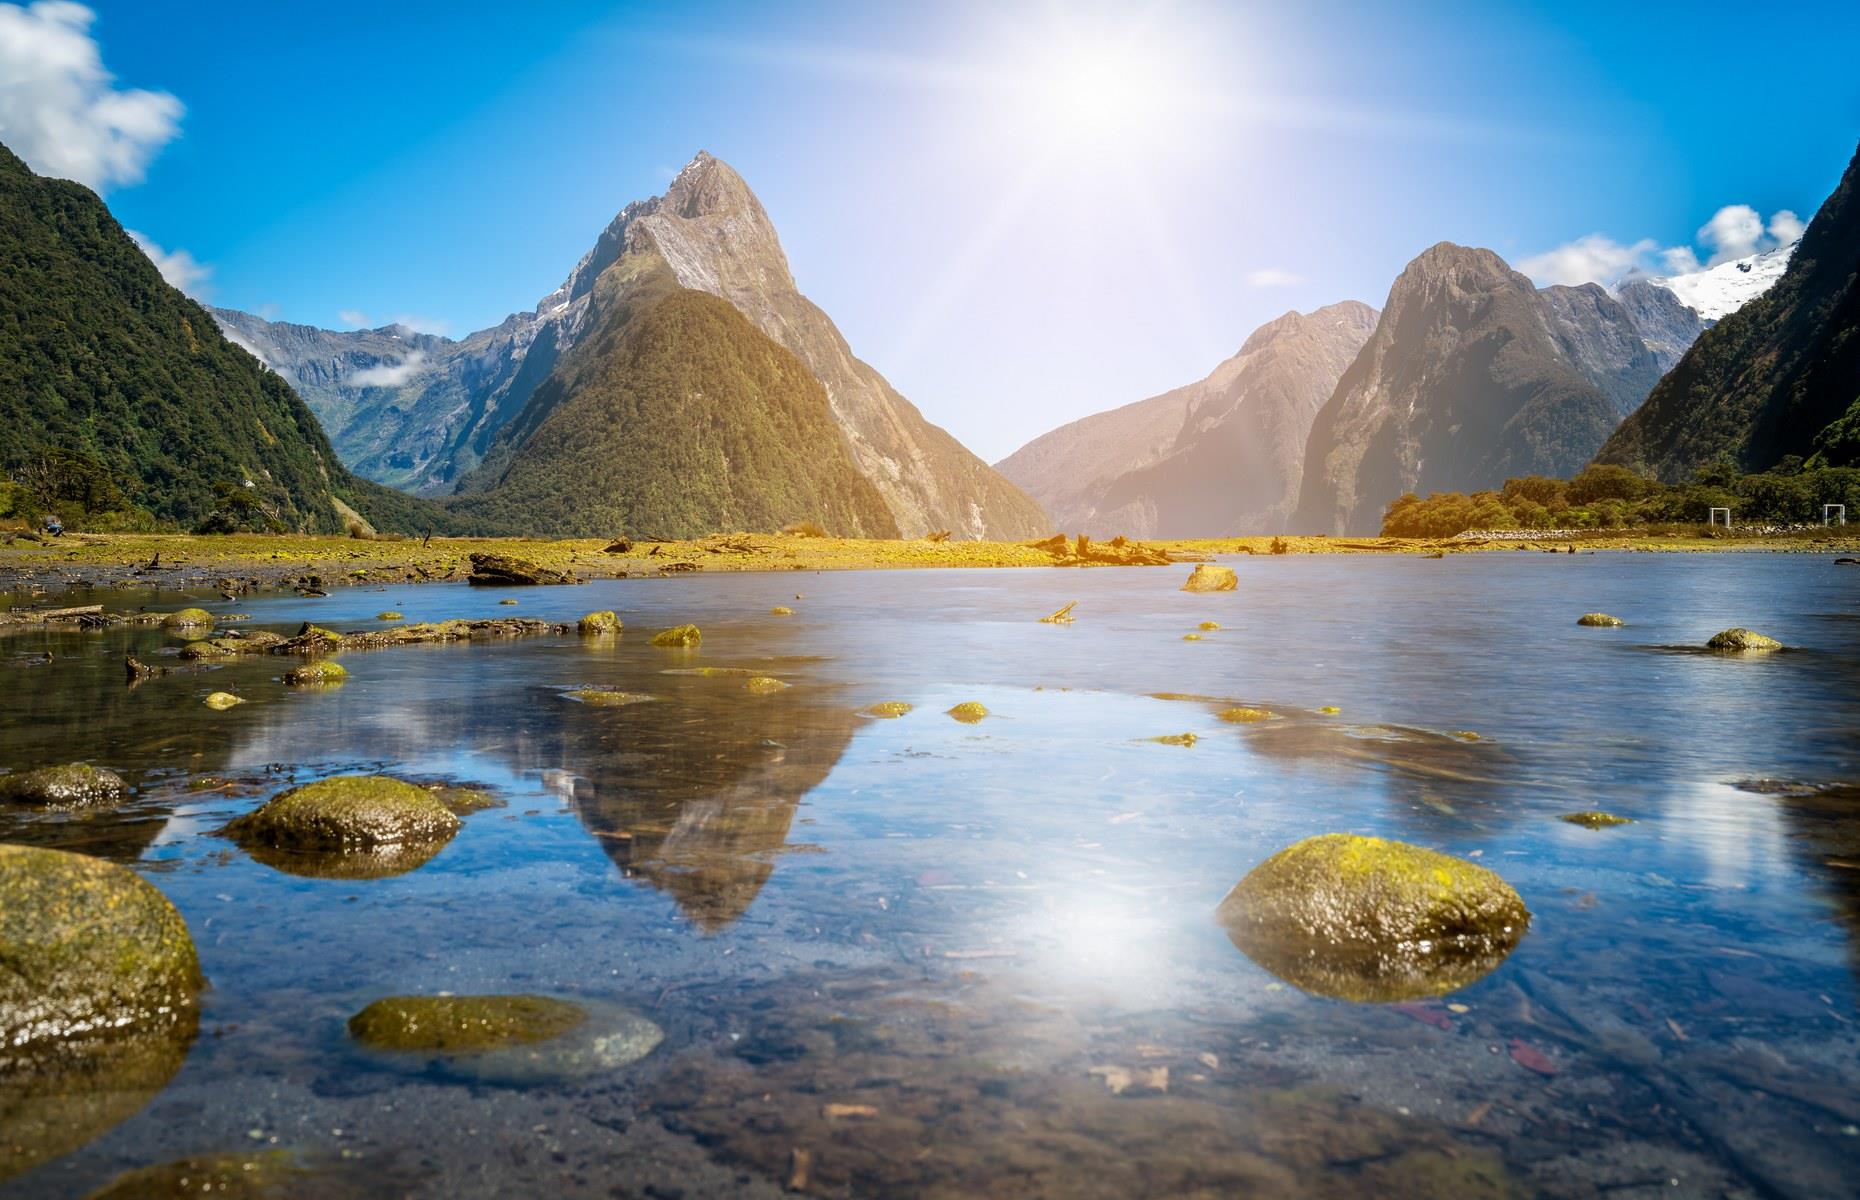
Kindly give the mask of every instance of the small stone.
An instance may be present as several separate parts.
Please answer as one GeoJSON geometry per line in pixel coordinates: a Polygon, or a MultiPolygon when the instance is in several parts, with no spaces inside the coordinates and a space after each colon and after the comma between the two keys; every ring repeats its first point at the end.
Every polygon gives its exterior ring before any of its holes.
{"type": "Polygon", "coordinates": [[[499,600],[499,605],[510,606],[514,606],[518,604],[517,600],[513,598],[506,598],[499,600]]]}
{"type": "Polygon", "coordinates": [[[1338,715],[1341,711],[1340,707],[1335,705],[1326,705],[1318,708],[1317,712],[1324,715],[1338,715]]]}
{"type": "Polygon", "coordinates": [[[1707,648],[1722,652],[1755,652],[1780,650],[1784,648],[1782,643],[1770,637],[1742,627],[1736,627],[1719,632],[1708,641],[1707,648]]]}
{"type": "Polygon", "coordinates": [[[1185,732],[1180,734],[1158,736],[1149,740],[1166,745],[1176,745],[1192,747],[1200,738],[1192,732],[1185,732]]]}
{"type": "Polygon", "coordinates": [[[204,703],[210,708],[222,711],[246,702],[243,698],[224,691],[215,691],[206,697],[204,703]]]}
{"type": "Polygon", "coordinates": [[[764,695],[775,693],[784,690],[790,685],[778,679],[766,676],[756,676],[746,680],[744,686],[746,690],[753,694],[764,695]]]}
{"type": "Polygon", "coordinates": [[[211,625],[214,621],[213,615],[205,610],[197,607],[191,607],[167,614],[162,619],[163,627],[171,629],[184,629],[211,625]]]}
{"type": "Polygon", "coordinates": [[[1223,710],[1216,714],[1220,720],[1232,723],[1255,723],[1275,719],[1275,714],[1267,710],[1250,707],[1241,706],[1223,710]]]}
{"type": "Polygon", "coordinates": [[[1183,635],[1182,641],[1198,641],[1203,640],[1199,633],[1190,633],[1183,635]]]}
{"type": "Polygon", "coordinates": [[[1581,626],[1594,627],[1620,627],[1626,623],[1620,619],[1606,613],[1592,612],[1583,615],[1578,618],[1577,624],[1581,626]]]}
{"type": "Polygon", "coordinates": [[[895,719],[908,714],[913,710],[913,706],[908,703],[900,701],[887,701],[875,704],[864,710],[864,714],[872,717],[886,719],[895,719]]]}
{"type": "Polygon", "coordinates": [[[126,798],[128,788],[124,780],[114,772],[85,764],[75,763],[36,769],[0,777],[0,800],[49,809],[70,810],[112,805],[126,798]]]}
{"type": "Polygon", "coordinates": [[[989,711],[979,702],[970,701],[960,703],[947,710],[947,714],[959,722],[970,724],[978,723],[989,715],[989,711]]]}
{"type": "Polygon", "coordinates": [[[564,693],[565,697],[591,706],[622,707],[649,701],[654,698],[650,695],[610,688],[600,688],[591,687],[576,689],[564,693]]]}
{"type": "Polygon", "coordinates": [[[413,784],[383,776],[336,776],[286,791],[258,809],[229,823],[222,832],[240,842],[251,841],[277,848],[306,851],[340,851],[377,846],[448,840],[459,828],[459,820],[434,794],[413,784]]]}
{"type": "Polygon", "coordinates": [[[771,608],[770,615],[777,616],[790,616],[794,615],[794,611],[791,607],[778,605],[771,608]]]}
{"type": "Polygon", "coordinates": [[[348,673],[339,663],[325,659],[321,659],[302,664],[287,671],[284,676],[284,683],[293,686],[335,686],[346,680],[348,673]]]}
{"type": "Polygon", "coordinates": [[[1231,567],[1208,563],[1202,563],[1196,565],[1181,590],[1192,592],[1207,592],[1230,591],[1237,589],[1237,575],[1231,567]]]}
{"type": "Polygon", "coordinates": [[[350,1018],[347,1029],[356,1040],[375,1049],[412,1052],[449,1053],[476,1052],[547,1041],[572,1031],[587,1019],[586,1011],[577,1005],[545,996],[523,994],[478,996],[396,996],[376,1000],[350,1018]]]}
{"type": "Polygon", "coordinates": [[[1220,623],[1211,620],[1200,622],[1198,628],[1204,631],[1217,631],[1221,629],[1220,623]]]}
{"type": "Polygon", "coordinates": [[[583,635],[597,636],[618,633],[623,627],[623,623],[614,611],[608,610],[602,610],[587,613],[579,619],[577,629],[583,635]]]}
{"type": "Polygon", "coordinates": [[[702,636],[699,627],[693,624],[684,624],[660,632],[652,638],[652,645],[660,647],[694,647],[701,644],[702,636]]]}
{"type": "Polygon", "coordinates": [[[1634,823],[1632,819],[1600,811],[1591,810],[1562,814],[1559,819],[1565,822],[1582,826],[1589,829],[1596,830],[1608,827],[1634,823]]]}
{"type": "Polygon", "coordinates": [[[393,610],[386,610],[376,614],[376,619],[382,621],[399,621],[405,618],[401,612],[393,610]]]}

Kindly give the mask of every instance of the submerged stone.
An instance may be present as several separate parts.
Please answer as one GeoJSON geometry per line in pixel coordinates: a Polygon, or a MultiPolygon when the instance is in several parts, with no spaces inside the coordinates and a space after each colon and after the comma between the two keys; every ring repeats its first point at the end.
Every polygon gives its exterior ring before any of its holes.
{"type": "Polygon", "coordinates": [[[1308,991],[1347,1000],[1385,1002],[1439,995],[1463,987],[1491,971],[1511,952],[1526,931],[1531,916],[1518,894],[1494,872],[1461,859],[1396,841],[1329,833],[1297,843],[1265,860],[1236,885],[1218,908],[1218,917],[1235,945],[1263,968],[1308,991]]]}
{"type": "Polygon", "coordinates": [[[376,619],[382,621],[398,621],[404,619],[402,612],[391,610],[386,610],[376,614],[376,619]]]}
{"type": "Polygon", "coordinates": [[[761,695],[772,694],[787,689],[790,685],[776,678],[765,676],[758,676],[747,679],[744,685],[745,689],[753,694],[761,695]]]}
{"type": "Polygon", "coordinates": [[[1199,633],[1190,633],[1183,635],[1182,641],[1198,641],[1203,640],[1199,633]]]}
{"type": "Polygon", "coordinates": [[[1208,592],[1229,591],[1237,589],[1237,575],[1231,567],[1208,563],[1201,563],[1196,565],[1181,590],[1192,592],[1208,592]]]}
{"type": "Polygon", "coordinates": [[[169,629],[185,629],[213,625],[214,616],[206,610],[196,607],[190,607],[164,615],[162,625],[169,629]]]}
{"type": "Polygon", "coordinates": [[[623,628],[623,623],[613,610],[601,610],[588,613],[581,617],[576,627],[581,634],[595,636],[617,633],[623,628]]]}
{"type": "Polygon", "coordinates": [[[652,639],[652,645],[662,647],[694,647],[701,644],[702,637],[700,629],[695,624],[685,624],[658,632],[652,639]]]}
{"type": "Polygon", "coordinates": [[[81,763],[39,768],[0,777],[0,801],[58,810],[72,810],[113,805],[126,798],[128,790],[125,781],[113,771],[81,763]]]}
{"type": "Polygon", "coordinates": [[[377,1000],[349,1021],[349,1031],[363,1046],[474,1082],[523,1086],[561,1082],[608,1074],[647,1056],[663,1041],[664,1033],[656,1024],[628,1010],[598,1001],[571,1002],[539,994],[449,997],[407,996],[377,1000]]]}
{"type": "Polygon", "coordinates": [[[204,703],[210,708],[222,711],[246,702],[244,699],[228,692],[216,691],[205,697],[204,703]]]}
{"type": "Polygon", "coordinates": [[[517,600],[513,598],[500,599],[498,603],[505,606],[513,606],[518,604],[517,600]]]}
{"type": "Polygon", "coordinates": [[[1578,618],[1577,624],[1581,626],[1596,627],[1620,627],[1626,623],[1618,618],[1605,613],[1592,612],[1583,615],[1578,618]]]}
{"type": "Polygon", "coordinates": [[[1204,631],[1219,631],[1221,627],[1218,622],[1208,620],[1200,623],[1198,628],[1204,631]]]}
{"type": "Polygon", "coordinates": [[[339,1186],[335,1177],[307,1166],[293,1150],[268,1150],[250,1154],[226,1153],[195,1156],[124,1172],[87,1200],[173,1200],[201,1196],[224,1197],[228,1200],[288,1200],[316,1194],[340,1194],[364,1183],[358,1176],[339,1186]]]}
{"type": "Polygon", "coordinates": [[[228,824],[222,832],[235,840],[295,851],[348,851],[420,843],[442,843],[454,835],[460,826],[459,819],[429,791],[404,781],[382,776],[338,776],[291,789],[228,824]]]}
{"type": "Polygon", "coordinates": [[[488,789],[469,785],[443,784],[427,788],[432,795],[453,814],[461,817],[489,809],[505,807],[506,802],[488,789]]]}
{"type": "Polygon", "coordinates": [[[1244,706],[1239,706],[1222,710],[1216,714],[1219,720],[1231,723],[1256,723],[1275,719],[1276,715],[1268,710],[1244,706]]]}
{"type": "Polygon", "coordinates": [[[945,711],[948,715],[960,722],[972,724],[980,722],[989,715],[989,710],[979,702],[970,701],[960,703],[945,711]]]}
{"type": "Polygon", "coordinates": [[[320,659],[292,668],[284,674],[284,683],[294,686],[328,686],[342,683],[348,676],[347,670],[338,663],[327,659],[320,659]]]}
{"type": "Polygon", "coordinates": [[[1723,652],[1771,651],[1784,649],[1782,643],[1770,637],[1742,627],[1737,627],[1721,631],[1707,642],[1707,649],[1723,652]]]}
{"type": "Polygon", "coordinates": [[[172,1027],[190,1018],[201,979],[194,945],[179,912],[154,886],[127,868],[84,855],[24,846],[0,845],[0,980],[0,1056],[46,1041],[107,1031],[172,1027]]]}
{"type": "Polygon", "coordinates": [[[773,606],[770,611],[770,615],[779,616],[789,616],[794,615],[794,611],[791,607],[783,606],[773,606]]]}
{"type": "Polygon", "coordinates": [[[1632,819],[1600,811],[1591,810],[1561,814],[1560,820],[1592,829],[1597,829],[1634,823],[1632,819]]]}
{"type": "Polygon", "coordinates": [[[911,704],[900,701],[887,701],[875,704],[864,710],[865,715],[886,719],[894,719],[909,714],[914,709],[911,704]]]}
{"type": "Polygon", "coordinates": [[[649,701],[654,698],[650,695],[610,688],[587,687],[572,690],[564,693],[565,697],[588,705],[599,706],[621,707],[649,701]]]}
{"type": "Polygon", "coordinates": [[[1318,708],[1317,712],[1324,715],[1336,715],[1341,713],[1341,707],[1334,705],[1325,705],[1318,708]]]}
{"type": "Polygon", "coordinates": [[[1199,740],[1199,736],[1190,731],[1174,735],[1164,735],[1151,738],[1152,741],[1168,745],[1178,745],[1191,747],[1199,740]]]}

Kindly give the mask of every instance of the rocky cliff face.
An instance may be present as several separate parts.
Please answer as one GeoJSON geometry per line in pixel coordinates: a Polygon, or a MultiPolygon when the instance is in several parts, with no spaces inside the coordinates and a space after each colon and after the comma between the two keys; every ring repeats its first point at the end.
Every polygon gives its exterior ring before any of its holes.
{"type": "Polygon", "coordinates": [[[1705,463],[1726,455],[1746,470],[1765,470],[1787,455],[1798,455],[1831,465],[1860,464],[1860,154],[1856,154],[1836,189],[1808,226],[1778,282],[1706,331],[1602,449],[1596,460],[1651,471],[1669,481],[1680,481],[1705,463]]]}
{"type": "Polygon", "coordinates": [[[1047,520],[1036,504],[921,414],[871,367],[856,358],[828,316],[799,293],[769,216],[739,175],[724,163],[702,152],[681,172],[665,195],[627,205],[556,291],[502,325],[456,342],[438,341],[417,357],[403,345],[383,343],[398,330],[297,335],[243,314],[223,314],[222,321],[297,385],[333,430],[338,449],[368,475],[428,492],[487,487],[500,471],[476,469],[506,423],[522,411],[550,370],[589,333],[588,308],[599,280],[613,270],[636,271],[644,255],[664,265],[677,285],[725,299],[766,335],[798,356],[825,389],[837,429],[858,469],[878,489],[906,537],[944,528],[971,537],[1024,538],[1046,532],[1047,520]]]}
{"type": "Polygon", "coordinates": [[[1587,289],[1557,289],[1547,298],[1491,251],[1440,243],[1410,263],[1394,285],[1375,331],[1312,426],[1294,529],[1311,533],[1374,533],[1387,504],[1404,493],[1495,488],[1511,475],[1569,475],[1586,463],[1615,426],[1622,404],[1594,381],[1618,366],[1637,371],[1650,361],[1646,347],[1614,335],[1625,308],[1587,289]],[[1597,345],[1582,344],[1599,328],[1609,333],[1597,345]]]}
{"type": "Polygon", "coordinates": [[[1039,498],[1062,527],[1099,536],[1172,537],[1220,536],[1281,530],[1298,498],[1306,439],[1312,421],[1376,325],[1376,311],[1358,302],[1344,302],[1307,314],[1289,313],[1257,329],[1237,353],[1196,384],[1067,426],[1029,444],[1001,464],[1002,471],[1039,498]]]}

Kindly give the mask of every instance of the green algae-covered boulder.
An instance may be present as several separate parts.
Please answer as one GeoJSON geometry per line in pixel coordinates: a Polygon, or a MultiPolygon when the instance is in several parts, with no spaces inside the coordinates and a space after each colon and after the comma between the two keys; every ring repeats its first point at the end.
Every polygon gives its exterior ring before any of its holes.
{"type": "Polygon", "coordinates": [[[989,711],[981,702],[970,701],[960,703],[947,710],[947,715],[960,722],[968,724],[978,723],[989,715],[989,711]]]}
{"type": "Polygon", "coordinates": [[[1780,650],[1784,648],[1782,643],[1770,637],[1742,627],[1737,627],[1725,630],[1713,636],[1707,643],[1707,649],[1722,652],[1756,652],[1780,650]]]}
{"type": "Polygon", "coordinates": [[[1591,612],[1578,617],[1577,625],[1591,627],[1619,627],[1625,624],[1621,619],[1605,613],[1591,612]]]}
{"type": "Polygon", "coordinates": [[[437,1053],[471,1053],[541,1042],[569,1032],[587,1019],[586,1011],[578,1005],[546,996],[519,994],[475,996],[394,996],[376,1000],[349,1019],[348,1030],[355,1039],[377,1050],[437,1053]]]}
{"type": "Polygon", "coordinates": [[[624,1008],[596,1000],[570,1001],[537,994],[466,996],[394,996],[375,1001],[351,1018],[347,1027],[356,1041],[376,1052],[474,1082],[520,1086],[561,1082],[608,1074],[648,1055],[665,1037],[658,1025],[624,1008]]]}
{"type": "Polygon", "coordinates": [[[403,781],[383,776],[338,776],[291,789],[225,826],[224,833],[235,840],[295,851],[348,851],[420,843],[442,843],[457,832],[461,822],[431,791],[403,781]]]}
{"type": "Polygon", "coordinates": [[[874,704],[863,711],[865,715],[877,718],[888,719],[899,718],[911,712],[914,707],[908,703],[900,701],[887,701],[874,704]]]}
{"type": "Polygon", "coordinates": [[[352,1194],[366,1190],[369,1182],[356,1167],[335,1171],[314,1169],[291,1150],[265,1150],[252,1153],[224,1153],[200,1155],[124,1172],[87,1200],[177,1200],[206,1196],[235,1200],[297,1200],[306,1196],[352,1194]]]}
{"type": "Polygon", "coordinates": [[[614,611],[602,610],[587,613],[579,619],[577,629],[583,635],[596,636],[618,633],[623,627],[623,623],[614,611]]]}
{"type": "Polygon", "coordinates": [[[1342,834],[1329,834],[1303,840],[1266,859],[1235,886],[1218,908],[1218,917],[1236,946],[1265,969],[1308,991],[1347,1000],[1385,1002],[1440,995],[1470,984],[1497,966],[1522,938],[1531,917],[1519,895],[1495,873],[1465,860],[1400,842],[1342,834]]]}
{"type": "Polygon", "coordinates": [[[1181,590],[1191,592],[1215,592],[1236,590],[1238,581],[1236,573],[1232,568],[1210,563],[1200,563],[1195,566],[1181,590]]]}
{"type": "Polygon", "coordinates": [[[127,868],[83,855],[24,846],[0,845],[0,1055],[44,1041],[107,1031],[169,1027],[190,1018],[201,979],[195,948],[182,917],[157,888],[127,868]]]}
{"type": "Polygon", "coordinates": [[[328,687],[342,684],[348,677],[348,671],[337,662],[326,659],[318,659],[292,668],[285,673],[284,682],[288,685],[302,687],[328,687]]]}
{"type": "Polygon", "coordinates": [[[126,798],[128,791],[125,781],[114,772],[82,763],[75,763],[36,769],[0,777],[0,801],[58,810],[73,810],[114,805],[126,798]]]}
{"type": "Polygon", "coordinates": [[[652,638],[652,645],[662,647],[694,647],[701,644],[702,637],[700,629],[695,624],[685,624],[661,631],[652,638]]]}
{"type": "Polygon", "coordinates": [[[1634,823],[1632,819],[1601,811],[1589,810],[1562,814],[1559,819],[1565,822],[1582,826],[1594,830],[1634,823]]]}
{"type": "Polygon", "coordinates": [[[177,630],[211,626],[215,619],[211,613],[198,607],[190,607],[163,615],[162,622],[164,628],[177,630]]]}

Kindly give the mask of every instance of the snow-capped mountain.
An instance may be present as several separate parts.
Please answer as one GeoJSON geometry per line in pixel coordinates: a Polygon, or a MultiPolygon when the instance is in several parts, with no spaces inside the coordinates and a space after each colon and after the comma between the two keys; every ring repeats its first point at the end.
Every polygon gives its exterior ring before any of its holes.
{"type": "Polygon", "coordinates": [[[1649,278],[1646,282],[1669,289],[1686,305],[1708,321],[1720,320],[1765,292],[1783,276],[1795,249],[1793,243],[1702,270],[1668,277],[1649,278]]]}

